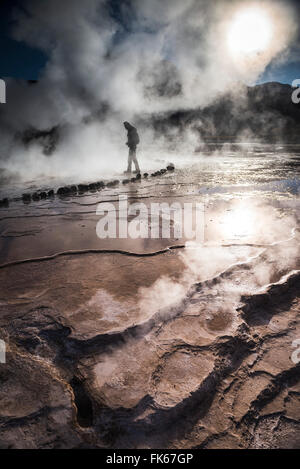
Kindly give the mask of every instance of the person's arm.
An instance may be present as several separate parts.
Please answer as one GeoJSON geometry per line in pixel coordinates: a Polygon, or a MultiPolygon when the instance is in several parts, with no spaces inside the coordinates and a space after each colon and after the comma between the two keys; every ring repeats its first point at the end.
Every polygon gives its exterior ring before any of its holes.
{"type": "Polygon", "coordinates": [[[132,144],[132,135],[129,129],[127,136],[127,141],[126,145],[129,146],[132,144]]]}

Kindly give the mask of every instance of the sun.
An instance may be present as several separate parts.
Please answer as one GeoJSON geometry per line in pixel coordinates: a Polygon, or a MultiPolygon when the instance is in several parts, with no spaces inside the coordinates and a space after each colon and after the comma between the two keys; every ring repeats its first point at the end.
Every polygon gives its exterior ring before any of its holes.
{"type": "Polygon", "coordinates": [[[255,8],[247,8],[237,12],[228,28],[227,43],[229,51],[233,58],[237,59],[244,58],[250,58],[267,50],[271,43],[273,34],[272,21],[270,17],[264,9],[259,7],[255,8]]]}

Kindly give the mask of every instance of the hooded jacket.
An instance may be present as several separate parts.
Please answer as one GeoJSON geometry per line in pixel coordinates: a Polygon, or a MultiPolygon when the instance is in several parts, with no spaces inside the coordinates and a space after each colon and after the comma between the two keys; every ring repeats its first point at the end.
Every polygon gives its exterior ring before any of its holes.
{"type": "Polygon", "coordinates": [[[139,136],[136,128],[133,126],[129,124],[128,125],[127,131],[128,133],[127,135],[128,139],[127,143],[129,147],[136,147],[140,142],[139,136]]]}

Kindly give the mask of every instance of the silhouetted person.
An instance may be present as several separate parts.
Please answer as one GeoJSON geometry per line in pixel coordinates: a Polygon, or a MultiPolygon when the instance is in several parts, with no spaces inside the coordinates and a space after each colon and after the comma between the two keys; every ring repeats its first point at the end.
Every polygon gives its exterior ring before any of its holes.
{"type": "Polygon", "coordinates": [[[129,148],[128,164],[127,173],[131,173],[132,162],[134,162],[135,166],[135,172],[140,174],[140,170],[138,162],[136,156],[136,148],[140,141],[137,129],[128,122],[124,122],[124,126],[127,131],[127,143],[126,143],[129,148]]]}

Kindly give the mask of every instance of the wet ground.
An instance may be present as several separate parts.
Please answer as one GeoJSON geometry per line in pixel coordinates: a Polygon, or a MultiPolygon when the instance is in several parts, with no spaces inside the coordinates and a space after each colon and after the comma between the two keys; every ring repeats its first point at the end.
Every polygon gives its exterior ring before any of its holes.
{"type": "MultiPolygon", "coordinates": [[[[299,447],[299,366],[292,359],[294,341],[300,339],[299,266],[300,147],[226,147],[222,152],[213,150],[183,160],[175,157],[176,171],[162,176],[72,197],[60,197],[28,204],[15,200],[0,210],[0,324],[2,337],[7,343],[7,363],[0,368],[2,378],[0,414],[1,442],[2,447],[161,447],[198,448],[299,447]],[[196,243],[172,230],[166,239],[99,239],[95,230],[101,217],[98,212],[109,202],[116,209],[117,221],[127,219],[125,209],[118,205],[120,195],[126,195],[129,203],[145,203],[142,218],[150,233],[166,219],[167,213],[163,211],[157,221],[148,216],[152,203],[198,203],[201,213],[199,229],[201,235],[196,243]]],[[[28,189],[26,185],[9,189],[12,199],[28,189]]]]}

